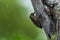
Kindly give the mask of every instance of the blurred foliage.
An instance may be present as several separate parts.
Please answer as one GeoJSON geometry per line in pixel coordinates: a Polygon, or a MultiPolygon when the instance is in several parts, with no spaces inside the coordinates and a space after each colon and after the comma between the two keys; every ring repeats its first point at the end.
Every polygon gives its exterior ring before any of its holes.
{"type": "Polygon", "coordinates": [[[55,40],[56,36],[57,35],[52,35],[51,38],[51,40],[55,40]]]}
{"type": "MultiPolygon", "coordinates": [[[[22,6],[23,3],[19,4],[18,5],[18,1],[16,0],[0,0],[0,40],[47,40],[45,33],[43,30],[44,29],[40,29],[35,26],[31,21],[29,18],[28,13],[29,13],[27,7],[22,6]]],[[[21,3],[21,0],[20,1],[21,3]]],[[[29,0],[27,0],[27,1],[28,1],[29,0]]],[[[28,6],[28,8],[29,8],[29,7],[28,6]]]]}

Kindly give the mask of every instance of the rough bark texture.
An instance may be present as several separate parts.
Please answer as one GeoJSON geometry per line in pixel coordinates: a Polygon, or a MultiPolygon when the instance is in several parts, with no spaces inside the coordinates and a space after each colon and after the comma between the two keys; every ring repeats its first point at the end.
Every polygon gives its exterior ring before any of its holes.
{"type": "MultiPolygon", "coordinates": [[[[31,0],[33,7],[35,11],[34,13],[31,13],[30,17],[32,21],[37,27],[44,28],[45,31],[48,38],[48,40],[51,40],[51,37],[53,34],[58,34],[58,32],[59,30],[58,30],[59,28],[58,27],[60,26],[58,24],[60,24],[60,22],[58,22],[58,15],[55,8],[56,6],[58,4],[55,2],[52,3],[52,2],[50,2],[49,0],[31,0]],[[47,7],[47,9],[46,8],[47,7]],[[49,9],[47,10],[47,9],[49,9]],[[49,11],[48,10],[49,10],[49,11]]],[[[55,40],[60,40],[57,36],[55,40]]]]}
{"type": "Polygon", "coordinates": [[[34,15],[36,13],[36,15],[35,16],[37,17],[35,19],[34,18],[30,17],[33,20],[33,22],[36,22],[36,24],[38,24],[38,25],[41,24],[41,26],[38,26],[44,28],[46,32],[46,34],[49,34],[49,28],[50,28],[50,18],[48,17],[47,12],[45,11],[44,5],[43,5],[41,0],[38,0],[38,1],[37,0],[31,0],[35,11],[34,15]],[[38,22],[36,22],[36,19],[38,22]],[[34,20],[33,19],[34,19],[34,20]],[[35,20],[35,21],[34,20],[35,20]]]}

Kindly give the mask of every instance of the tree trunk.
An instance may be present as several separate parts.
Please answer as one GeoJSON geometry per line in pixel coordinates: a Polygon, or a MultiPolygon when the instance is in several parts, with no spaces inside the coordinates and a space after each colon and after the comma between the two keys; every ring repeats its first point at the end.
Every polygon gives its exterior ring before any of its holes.
{"type": "MultiPolygon", "coordinates": [[[[44,0],[31,0],[34,9],[36,11],[30,15],[30,17],[32,21],[37,26],[41,28],[44,28],[45,31],[48,38],[48,40],[51,40],[51,37],[53,34],[57,34],[58,31],[57,27],[58,28],[56,24],[57,24],[57,21],[58,19],[57,19],[57,12],[56,12],[55,6],[56,6],[56,3],[54,3],[53,5],[51,3],[48,3],[49,2],[49,0],[44,1],[44,0]],[[48,12],[45,7],[46,6],[48,7],[49,13],[48,12]],[[45,6],[44,6],[45,5],[45,6]],[[51,5],[52,5],[52,6],[51,5]],[[50,13],[50,14],[49,13],[50,13]],[[48,14],[49,14],[49,15],[48,14]]],[[[56,40],[58,40],[57,38],[56,40]]]]}

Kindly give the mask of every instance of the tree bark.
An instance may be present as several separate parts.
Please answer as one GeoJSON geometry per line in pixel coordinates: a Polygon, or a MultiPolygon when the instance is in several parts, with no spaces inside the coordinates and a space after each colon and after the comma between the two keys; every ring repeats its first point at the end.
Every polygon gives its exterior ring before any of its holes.
{"type": "MultiPolygon", "coordinates": [[[[46,32],[47,37],[49,34],[50,22],[51,21],[47,14],[47,12],[46,12],[43,4],[41,0],[31,0],[35,11],[36,15],[37,18],[35,18],[39,20],[38,21],[39,23],[38,23],[35,21],[37,25],[38,24],[40,23],[40,25],[41,23],[42,29],[43,27],[46,32]]],[[[35,19],[31,17],[29,18],[34,19],[33,22],[35,19]]],[[[49,37],[48,38],[49,40],[49,37]]]]}
{"type": "MultiPolygon", "coordinates": [[[[56,9],[55,10],[56,2],[52,4],[50,3],[49,3],[49,0],[46,0],[44,1],[44,0],[31,0],[34,10],[36,11],[30,15],[30,17],[33,23],[37,26],[44,29],[45,30],[48,40],[51,40],[51,37],[52,35],[57,33],[57,29],[56,29],[57,27],[56,27],[56,23],[57,23],[57,12],[56,12],[56,9]],[[47,6],[49,10],[49,13],[48,12],[45,7],[44,7],[47,6]],[[51,5],[53,5],[51,6],[51,5]],[[44,5],[45,5],[45,6],[44,5]],[[49,13],[50,13],[50,14],[49,13]],[[49,14],[49,15],[48,15],[49,14]]],[[[58,40],[58,39],[55,39],[58,40]]]]}

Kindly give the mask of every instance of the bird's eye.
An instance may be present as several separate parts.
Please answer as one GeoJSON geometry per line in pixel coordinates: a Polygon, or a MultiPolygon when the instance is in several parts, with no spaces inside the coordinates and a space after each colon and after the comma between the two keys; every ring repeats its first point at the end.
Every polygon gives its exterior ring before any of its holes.
{"type": "Polygon", "coordinates": [[[36,13],[33,15],[36,16],[36,13]]]}

